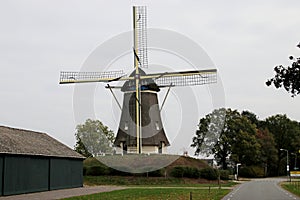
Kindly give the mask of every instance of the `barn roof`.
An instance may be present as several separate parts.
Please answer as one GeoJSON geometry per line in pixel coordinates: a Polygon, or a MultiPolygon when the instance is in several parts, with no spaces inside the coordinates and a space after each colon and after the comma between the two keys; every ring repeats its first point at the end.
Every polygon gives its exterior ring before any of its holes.
{"type": "Polygon", "coordinates": [[[45,133],[38,132],[2,126],[0,126],[0,153],[31,155],[50,156],[57,157],[80,158],[84,159],[84,157],[67,146],[56,140],[45,133]]]}

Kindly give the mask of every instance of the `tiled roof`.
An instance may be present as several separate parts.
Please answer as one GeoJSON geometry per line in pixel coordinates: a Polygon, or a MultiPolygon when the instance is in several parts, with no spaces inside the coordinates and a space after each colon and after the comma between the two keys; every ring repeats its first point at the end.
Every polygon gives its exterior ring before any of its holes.
{"type": "Polygon", "coordinates": [[[0,126],[0,154],[3,153],[16,154],[31,155],[52,156],[57,157],[80,158],[84,159],[84,157],[67,146],[56,140],[45,133],[13,128],[2,126],[0,126]]]}

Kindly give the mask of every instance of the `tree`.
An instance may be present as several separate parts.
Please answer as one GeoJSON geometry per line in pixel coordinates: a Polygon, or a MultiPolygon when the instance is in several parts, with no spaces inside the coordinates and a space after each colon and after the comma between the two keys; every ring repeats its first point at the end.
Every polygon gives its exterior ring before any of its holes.
{"type": "Polygon", "coordinates": [[[278,156],[278,151],[275,146],[276,144],[273,136],[269,131],[268,129],[258,129],[256,135],[257,140],[259,143],[261,147],[261,154],[260,161],[259,161],[265,168],[265,175],[270,176],[268,175],[273,176],[277,175],[277,171],[276,173],[277,168],[278,156]]]}
{"type": "MultiPolygon", "coordinates": [[[[292,94],[292,98],[300,94],[300,58],[293,58],[295,57],[291,56],[288,58],[293,61],[292,62],[291,66],[285,67],[281,65],[275,67],[274,70],[276,72],[275,77],[271,78],[272,79],[267,80],[266,85],[269,86],[273,84],[277,88],[279,88],[284,87],[287,92],[292,94]]],[[[300,42],[296,47],[300,48],[300,42]]]]}
{"type": "Polygon", "coordinates": [[[224,127],[226,113],[226,109],[222,108],[221,109],[217,109],[212,112],[212,113],[205,116],[204,118],[200,119],[200,123],[198,125],[198,130],[196,131],[196,135],[193,139],[193,144],[191,144],[191,146],[196,148],[195,153],[195,155],[199,155],[200,153],[204,154],[209,155],[213,153],[212,150],[217,142],[218,142],[219,138],[224,127]]]}
{"type": "Polygon", "coordinates": [[[241,115],[246,117],[251,123],[256,125],[258,128],[260,125],[260,121],[256,115],[256,114],[253,113],[249,111],[242,111],[241,115]]]}
{"type": "Polygon", "coordinates": [[[76,139],[76,143],[74,147],[75,149],[75,151],[79,153],[85,157],[87,157],[87,158],[92,156],[92,155],[87,149],[81,140],[81,139],[76,133],[75,135],[76,139]]]}
{"type": "Polygon", "coordinates": [[[107,153],[112,153],[112,147],[114,139],[114,134],[107,126],[103,125],[103,123],[98,120],[95,120],[87,119],[85,123],[77,125],[75,134],[76,140],[75,150],[80,153],[86,156],[91,155],[95,156],[107,153]]]}
{"type": "Polygon", "coordinates": [[[221,165],[223,169],[227,169],[228,165],[228,161],[229,157],[235,163],[239,162],[243,162],[243,164],[249,165],[255,163],[259,156],[260,152],[259,150],[260,146],[255,137],[256,131],[255,127],[246,117],[241,115],[238,111],[234,110],[221,108],[216,110],[202,118],[198,126],[200,128],[196,131],[196,135],[193,139],[192,147],[196,148],[195,155],[199,155],[201,153],[210,154],[214,154],[216,161],[221,165]]]}
{"type": "Polygon", "coordinates": [[[267,128],[273,136],[275,141],[275,146],[277,150],[278,154],[277,171],[278,175],[285,171],[284,169],[286,164],[282,165],[286,158],[286,153],[279,150],[282,149],[287,149],[290,153],[294,152],[298,152],[300,144],[300,132],[299,123],[290,119],[285,115],[278,115],[280,114],[273,116],[267,118],[264,123],[265,128],[267,128]]]}
{"type": "Polygon", "coordinates": [[[236,163],[241,163],[244,165],[249,166],[253,165],[258,164],[260,155],[260,145],[257,141],[255,136],[256,134],[256,127],[254,123],[253,125],[249,119],[242,115],[237,115],[235,119],[234,117],[230,122],[229,120],[229,127],[228,131],[231,138],[231,144],[232,148],[231,156],[231,160],[236,163]]]}

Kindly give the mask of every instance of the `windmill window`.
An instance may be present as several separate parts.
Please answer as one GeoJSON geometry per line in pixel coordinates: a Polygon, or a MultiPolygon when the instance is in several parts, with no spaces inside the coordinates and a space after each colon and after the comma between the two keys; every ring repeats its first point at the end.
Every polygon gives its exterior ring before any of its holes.
{"type": "Polygon", "coordinates": [[[160,128],[158,122],[155,122],[155,124],[156,130],[160,130],[160,128]]]}
{"type": "Polygon", "coordinates": [[[128,124],[129,123],[125,122],[124,129],[126,132],[128,129],[128,124]]]}

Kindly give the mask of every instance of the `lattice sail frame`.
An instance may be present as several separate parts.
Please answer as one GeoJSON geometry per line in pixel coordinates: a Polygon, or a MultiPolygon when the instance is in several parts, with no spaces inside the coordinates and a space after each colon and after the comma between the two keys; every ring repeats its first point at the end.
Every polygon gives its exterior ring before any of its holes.
{"type": "Polygon", "coordinates": [[[72,83],[91,82],[109,82],[114,80],[114,79],[122,77],[126,75],[123,71],[124,70],[119,70],[117,71],[96,72],[68,72],[64,71],[60,73],[60,84],[72,83]]]}
{"type": "Polygon", "coordinates": [[[147,11],[145,6],[135,6],[134,13],[135,11],[134,16],[137,16],[137,18],[134,23],[135,24],[134,31],[135,37],[136,35],[135,42],[135,48],[137,52],[137,56],[139,57],[139,61],[138,66],[141,68],[148,68],[148,59],[147,40],[147,11]]]}
{"type": "MultiPolygon", "coordinates": [[[[207,84],[216,83],[217,81],[217,69],[209,69],[207,70],[184,71],[178,72],[168,72],[162,73],[148,74],[143,76],[139,76],[140,80],[147,79],[152,79],[159,87],[178,86],[190,86],[207,84]]],[[[133,80],[137,77],[128,76],[121,70],[117,71],[99,72],[61,72],[60,77],[60,84],[80,83],[89,82],[103,82],[124,81],[133,80]]]]}
{"type": "Polygon", "coordinates": [[[215,69],[211,69],[209,70],[186,71],[176,72],[165,73],[149,74],[145,77],[152,78],[159,87],[176,86],[191,86],[209,84],[218,82],[217,81],[217,70],[215,69]]]}

